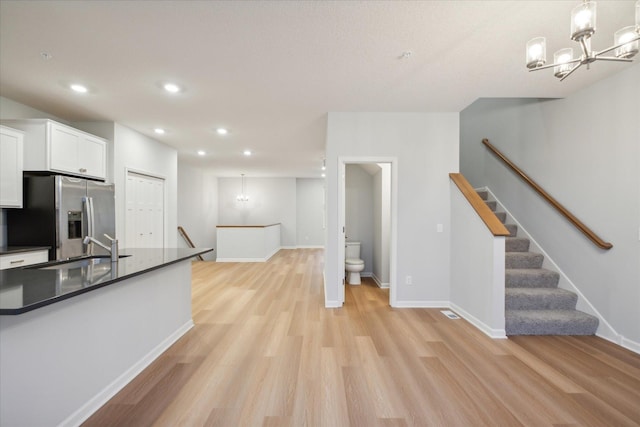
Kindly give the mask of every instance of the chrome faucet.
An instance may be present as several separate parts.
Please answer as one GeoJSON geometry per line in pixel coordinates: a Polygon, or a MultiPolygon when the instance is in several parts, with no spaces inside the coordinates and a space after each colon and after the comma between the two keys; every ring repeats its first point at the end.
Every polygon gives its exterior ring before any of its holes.
{"type": "Polygon", "coordinates": [[[106,234],[103,235],[110,240],[111,244],[111,248],[105,245],[96,239],[90,236],[86,236],[83,241],[84,244],[88,244],[93,243],[103,248],[109,252],[111,256],[111,262],[118,262],[119,258],[118,240],[113,238],[106,234]]]}

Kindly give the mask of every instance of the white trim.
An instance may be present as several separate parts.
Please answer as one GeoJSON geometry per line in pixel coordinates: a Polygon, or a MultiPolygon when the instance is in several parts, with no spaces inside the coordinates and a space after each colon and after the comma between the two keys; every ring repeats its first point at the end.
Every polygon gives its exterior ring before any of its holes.
{"type": "Polygon", "coordinates": [[[389,284],[387,281],[386,283],[381,281],[375,274],[372,274],[371,276],[379,288],[384,289],[389,289],[389,284]]]}
{"type": "Polygon", "coordinates": [[[194,326],[193,320],[190,320],[175,331],[121,375],[72,414],[59,424],[59,426],[79,426],[122,389],[180,338],[194,326]]]}
{"type": "Polygon", "coordinates": [[[615,340],[610,337],[601,335],[597,333],[596,334],[598,337],[620,346],[626,349],[635,353],[640,354],[640,343],[630,340],[619,334],[617,336],[615,340]]]}
{"type": "Polygon", "coordinates": [[[409,300],[407,301],[396,301],[392,307],[399,308],[450,308],[450,301],[423,301],[409,300]]]}
{"type": "MultiPolygon", "coordinates": [[[[280,248],[278,248],[278,250],[281,249],[294,250],[300,248],[299,246],[280,246],[280,248]]],[[[274,253],[275,255],[275,252],[274,253]]]]}
{"type": "Polygon", "coordinates": [[[452,303],[450,306],[451,309],[478,329],[484,333],[488,336],[494,339],[505,339],[507,338],[505,329],[496,329],[492,328],[469,313],[457,305],[452,303]]]}
{"type": "Polygon", "coordinates": [[[339,301],[331,300],[325,300],[325,308],[341,308],[343,305],[343,303],[339,301]]]}
{"type": "Polygon", "coordinates": [[[216,262],[235,262],[239,263],[246,262],[244,263],[257,262],[264,262],[268,261],[268,258],[218,258],[217,257],[216,262]]]}
{"type": "MultiPolygon", "coordinates": [[[[344,202],[346,164],[379,163],[389,163],[391,166],[391,207],[390,220],[391,224],[390,237],[390,260],[389,305],[393,307],[399,307],[397,299],[397,236],[398,204],[398,157],[338,156],[338,225],[336,230],[338,237],[337,241],[338,245],[338,276],[344,275],[344,256],[345,234],[342,232],[344,225],[345,200],[344,202]]],[[[340,287],[339,296],[344,303],[344,285],[340,287]]],[[[422,307],[419,305],[409,305],[406,307],[422,307]]],[[[406,302],[412,304],[422,304],[418,301],[416,302],[406,302]]],[[[338,283],[340,283],[340,277],[337,277],[338,283]]],[[[326,300],[325,305],[330,303],[326,300]]]]}
{"type": "Polygon", "coordinates": [[[323,245],[299,245],[294,248],[296,249],[323,249],[326,247],[323,245]]]}

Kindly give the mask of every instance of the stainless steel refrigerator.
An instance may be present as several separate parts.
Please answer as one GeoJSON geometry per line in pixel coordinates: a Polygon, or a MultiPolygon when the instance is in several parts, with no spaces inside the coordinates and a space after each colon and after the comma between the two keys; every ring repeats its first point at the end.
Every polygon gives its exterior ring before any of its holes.
{"type": "Polygon", "coordinates": [[[107,255],[107,251],[94,244],[87,245],[83,244],[84,237],[91,236],[110,247],[110,242],[103,234],[107,234],[115,238],[115,198],[113,185],[100,182],[58,175],[39,176],[35,175],[25,175],[23,189],[23,209],[7,209],[7,241],[9,246],[49,246],[49,260],[60,260],[87,255],[107,255]]]}

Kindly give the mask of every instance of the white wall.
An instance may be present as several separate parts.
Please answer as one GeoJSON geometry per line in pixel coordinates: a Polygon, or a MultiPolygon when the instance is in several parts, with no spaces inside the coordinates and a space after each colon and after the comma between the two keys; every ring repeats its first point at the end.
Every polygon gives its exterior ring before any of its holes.
{"type": "Polygon", "coordinates": [[[461,170],[474,187],[487,186],[551,257],[595,308],[620,335],[609,338],[640,351],[640,211],[640,63],[563,99],[548,100],[486,99],[477,101],[461,113],[461,170]],[[613,249],[606,251],[598,248],[502,165],[480,143],[485,137],[603,239],[612,243],[613,249]]]}
{"type": "Polygon", "coordinates": [[[125,194],[127,170],[164,178],[165,182],[165,239],[165,247],[176,247],[177,243],[177,153],[175,149],[139,133],[127,127],[116,123],[114,130],[114,181],[116,192],[116,233],[121,241],[121,247],[129,247],[126,241],[125,224],[126,201],[125,194]]]}
{"type": "Polygon", "coordinates": [[[451,182],[451,294],[450,299],[452,308],[488,335],[495,338],[505,338],[505,237],[493,235],[471,205],[453,182],[451,182]]]}
{"type": "Polygon", "coordinates": [[[449,301],[449,237],[450,209],[448,173],[458,171],[459,124],[458,113],[329,113],[326,144],[327,172],[327,241],[325,253],[325,305],[330,306],[339,305],[341,296],[340,288],[342,272],[338,272],[340,252],[338,246],[340,227],[338,223],[338,193],[339,171],[338,156],[386,157],[397,157],[397,265],[395,276],[391,278],[392,286],[397,285],[397,303],[401,306],[421,306],[445,304],[449,301]],[[444,233],[436,233],[436,226],[439,222],[444,225],[444,233]],[[412,276],[413,285],[405,285],[405,276],[412,276]]]}
{"type": "Polygon", "coordinates": [[[308,178],[296,178],[296,221],[297,225],[296,238],[298,247],[324,247],[324,179],[308,178]]]}
{"type": "Polygon", "coordinates": [[[346,166],[345,200],[345,213],[346,235],[348,241],[357,241],[361,243],[360,250],[360,258],[365,262],[365,268],[361,274],[364,276],[370,276],[373,272],[374,220],[374,183],[373,177],[359,165],[355,164],[350,164],[346,166]]]}
{"type": "MultiPolygon", "coordinates": [[[[183,227],[196,247],[210,247],[216,249],[216,226],[218,222],[218,181],[212,171],[178,160],[178,225],[183,227]]],[[[203,255],[204,260],[215,260],[216,256],[216,250],[203,255]]],[[[189,247],[181,236],[177,237],[177,247],[189,247]]]]}
{"type": "Polygon", "coordinates": [[[263,225],[275,223],[281,223],[281,243],[283,247],[295,247],[297,242],[296,235],[297,226],[296,217],[296,178],[245,178],[246,193],[249,197],[249,202],[239,202],[235,199],[241,191],[241,177],[236,178],[218,178],[218,225],[263,225]]]}
{"type": "Polygon", "coordinates": [[[374,176],[374,187],[373,191],[374,201],[374,236],[373,259],[373,274],[379,285],[385,287],[389,287],[390,249],[390,232],[391,224],[390,220],[391,206],[391,165],[387,163],[378,164],[380,170],[374,176]]]}

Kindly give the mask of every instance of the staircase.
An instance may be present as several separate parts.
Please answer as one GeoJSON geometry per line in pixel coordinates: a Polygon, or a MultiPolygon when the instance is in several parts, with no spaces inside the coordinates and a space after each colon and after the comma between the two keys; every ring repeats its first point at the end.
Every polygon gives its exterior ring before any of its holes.
{"type": "MultiPolygon", "coordinates": [[[[511,234],[506,238],[505,247],[505,329],[507,335],[594,335],[599,323],[597,318],[586,313],[576,310],[577,294],[558,288],[559,276],[557,272],[542,268],[544,255],[528,251],[530,243],[529,238],[517,236],[517,226],[513,224],[504,224],[511,234]]],[[[477,191],[480,196],[502,222],[506,222],[506,212],[495,212],[497,201],[488,201],[488,191],[477,191]]]]}

